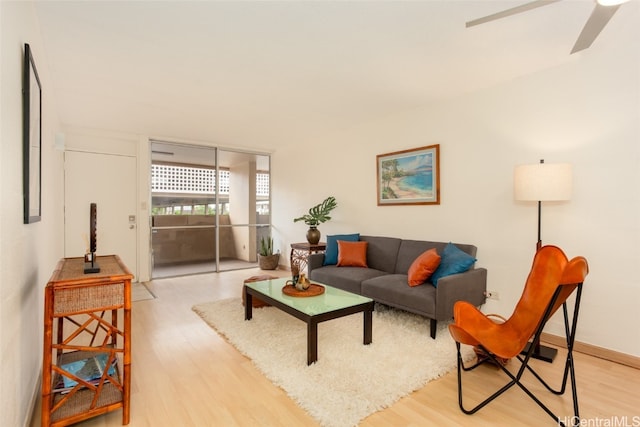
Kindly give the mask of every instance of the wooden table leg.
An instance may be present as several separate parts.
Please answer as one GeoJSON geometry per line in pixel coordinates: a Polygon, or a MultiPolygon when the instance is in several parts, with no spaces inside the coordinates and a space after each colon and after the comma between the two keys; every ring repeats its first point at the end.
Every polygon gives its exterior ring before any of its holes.
{"type": "MultiPolygon", "coordinates": [[[[41,415],[41,427],[49,427],[52,402],[51,390],[52,384],[52,379],[51,366],[53,362],[52,350],[53,336],[53,293],[52,288],[47,287],[45,291],[44,326],[43,361],[42,389],[41,406],[42,404],[41,415]]],[[[58,323],[58,330],[61,331],[60,321],[58,323]]],[[[62,342],[61,337],[57,342],[62,342]]],[[[58,336],[62,336],[59,332],[58,336]]]]}
{"type": "MultiPolygon", "coordinates": [[[[123,409],[122,425],[128,425],[130,421],[131,406],[131,347],[132,343],[131,324],[132,319],[131,304],[131,280],[125,281],[125,295],[124,322],[124,358],[123,409]]],[[[117,338],[117,332],[116,327],[118,320],[117,310],[113,310],[112,319],[114,323],[113,340],[115,346],[117,338]]]]}
{"type": "Polygon", "coordinates": [[[290,254],[290,267],[294,265],[294,250],[292,247],[290,254]]]}
{"type": "Polygon", "coordinates": [[[372,311],[366,309],[363,313],[364,319],[364,323],[363,344],[366,345],[370,344],[372,341],[372,311]]]}
{"type": "Polygon", "coordinates": [[[308,328],[307,335],[308,335],[307,350],[308,355],[307,358],[307,364],[310,365],[317,361],[317,342],[318,338],[317,333],[317,322],[311,319],[307,323],[308,328]]]}
{"type": "Polygon", "coordinates": [[[243,291],[245,298],[245,320],[251,320],[252,318],[252,296],[248,291],[246,286],[243,287],[243,291]]]}

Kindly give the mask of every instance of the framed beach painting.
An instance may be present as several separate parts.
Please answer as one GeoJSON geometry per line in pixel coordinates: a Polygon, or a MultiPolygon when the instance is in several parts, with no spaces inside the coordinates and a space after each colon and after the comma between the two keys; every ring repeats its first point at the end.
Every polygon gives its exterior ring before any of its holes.
{"type": "Polygon", "coordinates": [[[378,206],[416,204],[420,205],[433,204],[440,204],[439,165],[439,144],[412,149],[377,155],[377,202],[378,206]]]}

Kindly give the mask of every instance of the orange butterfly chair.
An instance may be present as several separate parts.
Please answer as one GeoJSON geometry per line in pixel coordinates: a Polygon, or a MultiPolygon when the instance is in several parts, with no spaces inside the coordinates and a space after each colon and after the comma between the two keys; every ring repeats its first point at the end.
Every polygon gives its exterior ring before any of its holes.
{"type": "Polygon", "coordinates": [[[550,415],[560,425],[564,426],[560,419],[529,390],[521,382],[521,377],[527,369],[550,391],[555,394],[563,394],[566,389],[568,375],[570,374],[575,417],[571,419],[575,422],[579,419],[574,363],[572,354],[583,282],[588,272],[588,265],[585,257],[575,257],[570,262],[561,249],[554,246],[544,246],[537,252],[521,297],[511,317],[503,323],[496,323],[468,302],[460,301],[454,305],[454,322],[449,325],[450,333],[456,342],[458,367],[458,388],[459,406],[464,414],[473,414],[514,385],[518,386],[550,415]],[[540,336],[546,323],[561,305],[563,308],[567,349],[567,355],[561,388],[555,391],[528,365],[531,357],[540,340],[540,336]],[[463,406],[462,383],[462,370],[468,371],[473,369],[486,361],[492,361],[510,377],[511,381],[473,408],[468,410],[463,406]],[[460,352],[460,344],[475,346],[487,353],[488,358],[480,358],[473,366],[465,367],[460,352]],[[514,375],[498,359],[503,359],[517,358],[522,364],[514,375]],[[572,323],[570,324],[566,300],[576,290],[576,295],[572,323]]]}

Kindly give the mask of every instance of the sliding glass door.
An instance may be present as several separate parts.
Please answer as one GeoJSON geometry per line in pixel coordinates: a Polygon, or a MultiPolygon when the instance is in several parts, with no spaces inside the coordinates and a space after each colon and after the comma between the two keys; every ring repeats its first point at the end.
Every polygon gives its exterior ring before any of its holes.
{"type": "Polygon", "coordinates": [[[151,177],[152,213],[151,221],[152,277],[156,278],[257,267],[257,249],[261,236],[270,234],[270,160],[269,155],[223,150],[216,148],[151,141],[152,172],[151,177]]]}

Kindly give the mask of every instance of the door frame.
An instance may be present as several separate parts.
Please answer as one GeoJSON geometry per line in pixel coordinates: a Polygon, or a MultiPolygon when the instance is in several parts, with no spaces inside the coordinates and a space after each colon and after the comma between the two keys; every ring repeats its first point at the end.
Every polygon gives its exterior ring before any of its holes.
{"type": "MultiPolygon", "coordinates": [[[[221,270],[220,253],[220,233],[223,228],[230,228],[242,226],[256,229],[266,227],[271,231],[271,216],[270,214],[268,224],[256,224],[255,221],[247,221],[247,223],[227,225],[220,224],[220,187],[219,171],[222,166],[220,164],[220,151],[241,155],[245,155],[262,156],[266,157],[267,166],[266,167],[271,175],[271,153],[226,148],[209,145],[177,142],[150,138],[148,141],[148,192],[149,208],[148,212],[149,232],[148,242],[149,246],[149,275],[152,280],[154,275],[153,232],[153,194],[151,178],[154,150],[154,144],[158,144],[157,147],[161,147],[166,146],[171,148],[175,147],[179,150],[188,150],[189,148],[211,150],[214,163],[206,165],[213,167],[216,171],[216,189],[213,203],[216,205],[214,242],[215,248],[214,272],[226,271],[228,270],[221,270]]],[[[172,163],[196,166],[203,165],[200,158],[198,163],[171,159],[166,162],[172,163]]],[[[268,198],[269,208],[271,211],[271,188],[269,179],[268,198]]],[[[173,152],[166,150],[165,154],[173,157],[173,152]]],[[[255,261],[257,266],[257,258],[255,261]]]]}

